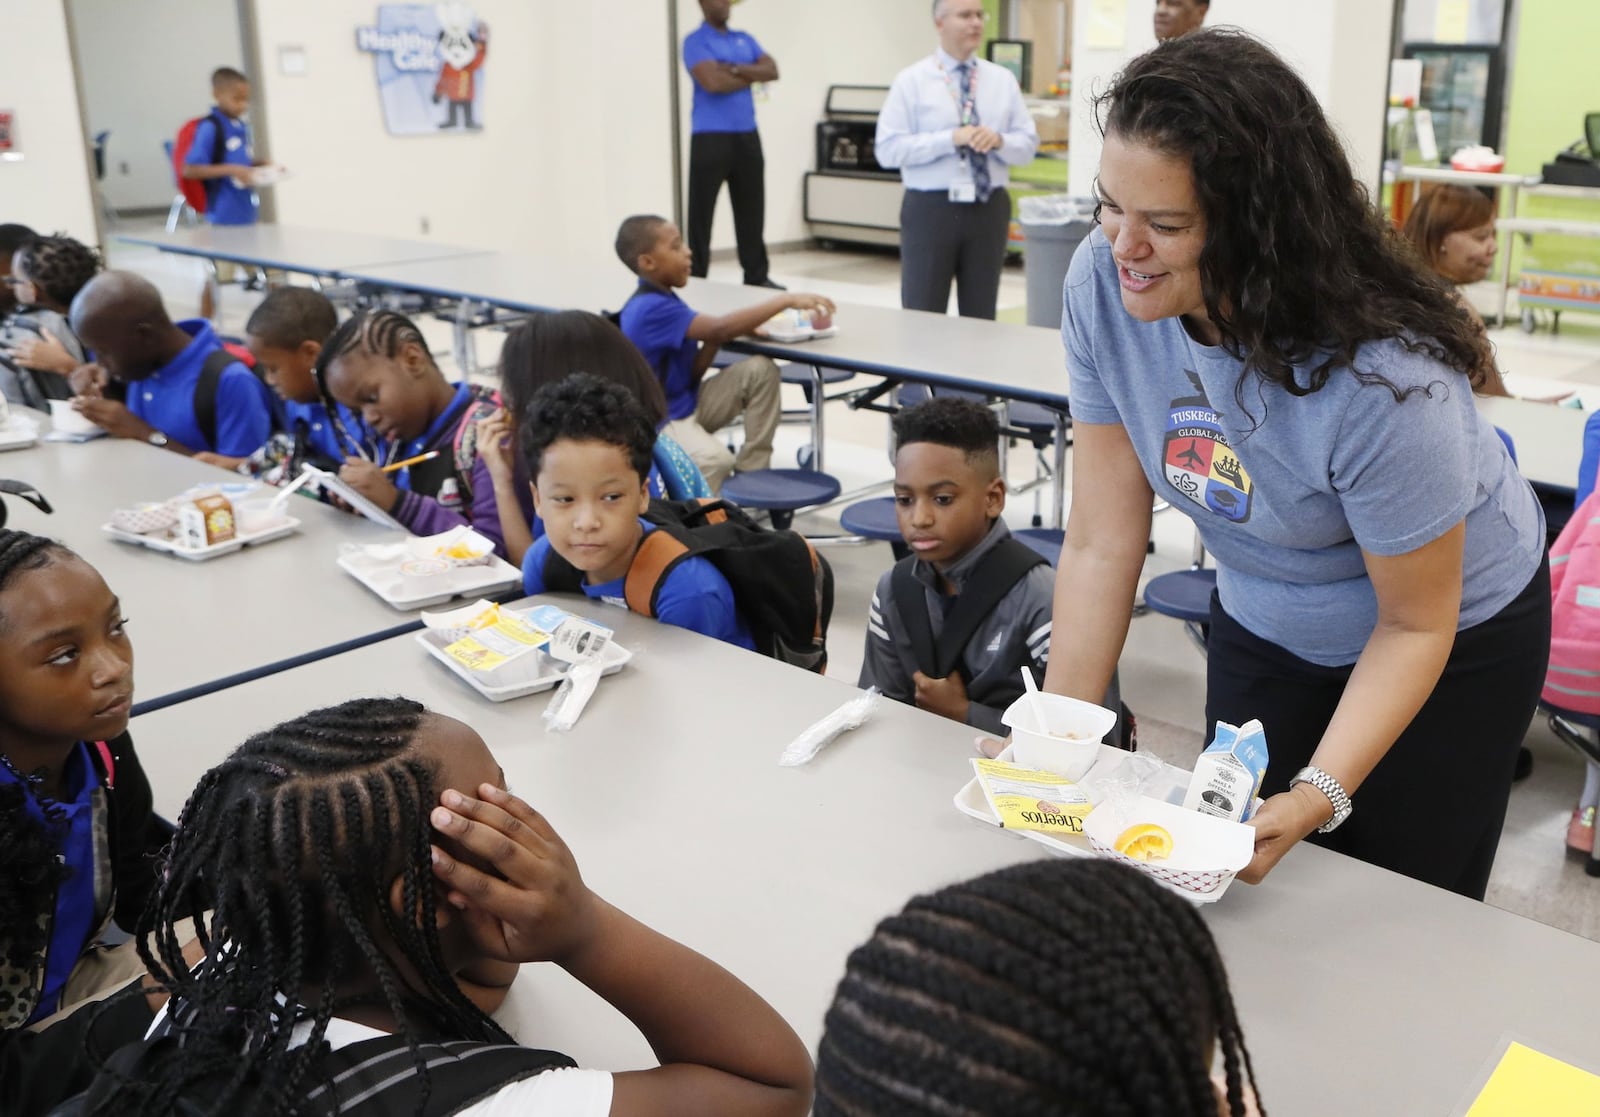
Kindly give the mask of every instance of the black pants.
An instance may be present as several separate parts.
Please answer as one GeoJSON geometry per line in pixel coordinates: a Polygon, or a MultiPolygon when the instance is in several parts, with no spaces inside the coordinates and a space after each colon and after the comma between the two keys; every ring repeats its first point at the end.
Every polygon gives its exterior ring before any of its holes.
{"type": "MultiPolygon", "coordinates": [[[[1493,618],[1459,632],[1442,676],[1417,716],[1352,796],[1353,814],[1332,834],[1310,836],[1317,844],[1481,901],[1486,890],[1504,820],[1518,749],[1533,717],[1545,675],[1550,641],[1550,580],[1546,561],[1523,591],[1493,618]]],[[[1287,790],[1289,780],[1310,761],[1341,697],[1353,667],[1318,666],[1250,633],[1224,611],[1214,591],[1211,602],[1206,711],[1209,741],[1218,720],[1237,725],[1256,717],[1265,727],[1269,757],[1262,797],[1287,790]]]]}
{"type": "Polygon", "coordinates": [[[999,187],[985,203],[952,203],[944,191],[906,190],[901,211],[902,307],[946,314],[952,280],[956,281],[959,313],[965,317],[995,319],[1000,277],[1006,254],[1011,215],[1009,192],[999,187]]]}
{"type": "Polygon", "coordinates": [[[692,254],[692,275],[703,278],[708,274],[713,223],[717,200],[723,184],[727,183],[734,219],[738,253],[745,284],[758,285],[768,281],[768,259],[764,239],[764,156],[758,131],[732,133],[696,133],[691,136],[688,208],[688,245],[692,254]]]}

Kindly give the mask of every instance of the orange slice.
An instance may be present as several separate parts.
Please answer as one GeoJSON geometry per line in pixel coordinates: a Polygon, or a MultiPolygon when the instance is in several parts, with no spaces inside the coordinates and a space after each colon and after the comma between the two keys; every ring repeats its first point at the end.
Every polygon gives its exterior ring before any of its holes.
{"type": "Polygon", "coordinates": [[[1137,861],[1146,862],[1167,859],[1173,850],[1173,836],[1162,826],[1150,823],[1141,823],[1127,828],[1116,840],[1114,847],[1115,851],[1137,861]]]}

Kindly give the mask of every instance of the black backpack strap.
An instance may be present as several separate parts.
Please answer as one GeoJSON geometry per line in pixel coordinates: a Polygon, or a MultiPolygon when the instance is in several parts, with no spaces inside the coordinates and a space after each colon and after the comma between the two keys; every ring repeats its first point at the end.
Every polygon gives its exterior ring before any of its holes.
{"type": "Polygon", "coordinates": [[[908,556],[895,564],[891,576],[891,588],[897,616],[911,643],[914,658],[920,671],[931,678],[940,678],[937,651],[926,604],[926,587],[911,573],[917,560],[914,556],[908,556]]]}
{"type": "MultiPolygon", "coordinates": [[[[226,149],[226,119],[220,110],[214,107],[207,115],[214,127],[214,135],[211,153],[210,165],[215,166],[223,163],[226,149]]],[[[211,204],[215,194],[219,189],[223,180],[216,178],[202,179],[202,188],[206,194],[208,209],[211,204]]]]}
{"type": "Polygon", "coordinates": [[[207,445],[196,449],[216,451],[218,427],[217,407],[221,376],[225,369],[239,360],[225,349],[220,347],[205,357],[194,391],[192,403],[197,424],[207,445]]]}
{"type": "MultiPolygon", "coordinates": [[[[417,1093],[416,1058],[403,1037],[390,1035],[354,1043],[329,1053],[320,1060],[316,1069],[323,1083],[307,1094],[310,1112],[341,1117],[381,1117],[413,1109],[417,1093]]],[[[453,1114],[511,1084],[550,1070],[575,1067],[574,1061],[562,1054],[514,1045],[465,1041],[419,1044],[418,1052],[428,1069],[430,1088],[425,1114],[453,1114]]]]}
{"type": "Polygon", "coordinates": [[[935,642],[925,600],[925,587],[911,575],[912,557],[897,563],[893,574],[898,617],[910,636],[920,670],[932,678],[944,678],[962,669],[962,654],[968,642],[1015,585],[1035,567],[1046,562],[1045,558],[1013,538],[1007,538],[988,552],[969,575],[935,642]]]}

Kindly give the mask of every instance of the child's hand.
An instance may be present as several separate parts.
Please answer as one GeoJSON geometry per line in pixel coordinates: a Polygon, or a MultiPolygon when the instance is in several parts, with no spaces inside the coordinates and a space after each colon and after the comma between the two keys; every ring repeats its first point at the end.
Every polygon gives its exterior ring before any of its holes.
{"type": "Polygon", "coordinates": [[[154,427],[136,416],[121,401],[81,397],[73,401],[74,410],[115,437],[144,440],[154,433],[154,427]]]}
{"type": "Polygon", "coordinates": [[[255,171],[254,167],[239,166],[231,169],[229,175],[239,187],[248,188],[255,184],[255,171]]]}
{"type": "Polygon", "coordinates": [[[79,363],[48,329],[41,329],[41,338],[26,338],[18,342],[10,351],[15,363],[25,368],[65,375],[72,373],[79,363]]]}
{"type": "Polygon", "coordinates": [[[493,873],[479,870],[436,844],[433,849],[433,874],[447,887],[447,903],[466,915],[474,943],[489,957],[509,962],[564,961],[589,940],[600,903],[582,880],[570,850],[542,816],[522,800],[490,784],[482,784],[475,799],[454,790],[445,790],[429,819],[442,841],[486,862],[493,873]]]}
{"type": "Polygon", "coordinates": [[[96,363],[88,363],[73,369],[69,375],[69,385],[76,396],[97,399],[103,396],[105,387],[109,379],[103,368],[96,363]]]}
{"type": "Polygon", "coordinates": [[[231,471],[238,472],[249,459],[242,457],[232,457],[208,451],[195,453],[194,458],[199,461],[231,471]]]}
{"type": "Polygon", "coordinates": [[[354,490],[385,511],[392,509],[399,500],[399,490],[376,463],[359,458],[349,457],[339,471],[339,477],[354,490]]]}
{"type": "Polygon", "coordinates": [[[915,702],[918,707],[964,723],[968,716],[969,699],[959,672],[942,679],[933,679],[918,671],[912,676],[915,687],[915,702]]]}
{"type": "Polygon", "coordinates": [[[837,310],[833,301],[823,296],[805,293],[797,293],[789,296],[789,304],[791,308],[809,312],[814,314],[819,313],[831,318],[837,310]]]}
{"type": "Polygon", "coordinates": [[[513,484],[514,466],[510,444],[513,432],[511,421],[507,412],[502,408],[476,424],[477,450],[479,456],[484,462],[497,489],[513,484]]]}

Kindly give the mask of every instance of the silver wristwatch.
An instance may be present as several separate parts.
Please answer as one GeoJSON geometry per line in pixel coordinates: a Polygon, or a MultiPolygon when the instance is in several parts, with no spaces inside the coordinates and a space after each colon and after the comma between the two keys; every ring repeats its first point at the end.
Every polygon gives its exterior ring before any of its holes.
{"type": "Polygon", "coordinates": [[[1291,790],[1297,783],[1308,783],[1324,794],[1332,804],[1334,811],[1330,820],[1318,828],[1318,833],[1329,833],[1346,821],[1353,809],[1352,801],[1338,780],[1319,768],[1308,766],[1301,769],[1288,783],[1291,790]]]}
{"type": "Polygon", "coordinates": [[[147,443],[158,448],[163,448],[168,446],[170,440],[167,435],[158,430],[153,430],[146,438],[147,443]]]}

